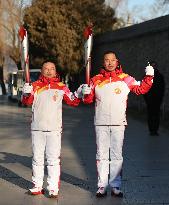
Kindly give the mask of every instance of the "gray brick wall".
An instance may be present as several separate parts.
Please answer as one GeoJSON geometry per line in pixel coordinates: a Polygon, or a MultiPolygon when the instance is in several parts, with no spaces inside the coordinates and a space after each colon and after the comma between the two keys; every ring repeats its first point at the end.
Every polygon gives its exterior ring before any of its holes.
{"type": "MultiPolygon", "coordinates": [[[[155,60],[158,64],[159,69],[164,76],[166,85],[165,96],[164,101],[162,107],[163,114],[163,118],[167,117],[169,112],[169,15],[162,17],[158,18],[125,28],[120,29],[115,31],[111,31],[94,37],[93,49],[92,54],[92,73],[93,75],[97,73],[102,64],[102,59],[103,53],[107,50],[113,50],[117,55],[123,67],[124,72],[126,72],[134,77],[138,80],[141,80],[144,74],[144,69],[147,64],[148,60],[155,60]]],[[[130,107],[135,107],[139,110],[144,109],[145,105],[142,96],[134,96],[132,93],[129,98],[129,103],[128,103],[130,107]]]]}

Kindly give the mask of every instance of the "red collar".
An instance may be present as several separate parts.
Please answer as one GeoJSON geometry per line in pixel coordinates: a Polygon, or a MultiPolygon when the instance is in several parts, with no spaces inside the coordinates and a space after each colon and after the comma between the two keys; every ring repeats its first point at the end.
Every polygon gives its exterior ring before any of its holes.
{"type": "Polygon", "coordinates": [[[122,69],[118,70],[120,69],[116,69],[113,71],[106,71],[105,69],[101,69],[100,74],[101,74],[105,77],[115,77],[119,75],[121,72],[122,74],[122,69]]]}
{"type": "Polygon", "coordinates": [[[51,83],[55,83],[60,81],[60,78],[58,74],[57,73],[56,77],[52,78],[49,78],[42,75],[40,75],[39,80],[44,83],[49,83],[47,84],[51,83]]]}

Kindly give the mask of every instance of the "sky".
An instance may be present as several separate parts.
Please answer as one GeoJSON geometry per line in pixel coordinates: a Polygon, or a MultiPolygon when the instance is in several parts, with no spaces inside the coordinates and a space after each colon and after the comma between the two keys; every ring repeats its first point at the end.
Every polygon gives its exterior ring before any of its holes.
{"type": "MultiPolygon", "coordinates": [[[[120,0],[123,2],[121,3],[120,3],[116,11],[116,16],[118,17],[122,17],[124,20],[126,17],[126,20],[129,13],[131,18],[132,23],[138,23],[155,18],[165,15],[169,14],[169,4],[164,6],[160,3],[164,1],[162,0],[120,0]]],[[[107,2],[113,5],[114,0],[104,0],[107,2]]]]}
{"type": "Polygon", "coordinates": [[[128,0],[128,7],[129,11],[133,11],[132,10],[137,8],[135,7],[139,8],[143,8],[141,10],[141,15],[140,13],[140,9],[138,9],[138,14],[136,10],[133,17],[134,21],[138,22],[141,21],[143,21],[139,19],[139,16],[142,15],[146,18],[148,19],[152,17],[149,17],[149,9],[151,8],[155,1],[153,0],[128,0]]]}
{"type": "Polygon", "coordinates": [[[128,4],[129,8],[131,8],[136,5],[141,5],[142,6],[148,4],[146,5],[150,5],[153,4],[154,0],[128,0],[128,4]]]}

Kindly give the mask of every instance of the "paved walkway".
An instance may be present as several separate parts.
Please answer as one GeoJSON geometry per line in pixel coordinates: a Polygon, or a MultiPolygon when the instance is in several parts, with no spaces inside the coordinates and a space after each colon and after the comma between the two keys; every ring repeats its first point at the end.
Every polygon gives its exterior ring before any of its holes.
{"type": "Polygon", "coordinates": [[[31,186],[31,144],[29,128],[31,112],[30,108],[18,108],[16,103],[7,103],[6,98],[0,96],[0,114],[1,112],[0,124],[0,205],[52,205],[56,204],[63,205],[113,205],[137,205],[141,204],[148,205],[152,204],[154,205],[169,204],[169,131],[161,128],[160,131],[160,136],[153,137],[148,135],[146,124],[129,117],[124,146],[123,187],[122,185],[125,196],[123,199],[112,198],[109,194],[105,199],[95,199],[96,183],[96,175],[95,150],[96,150],[94,129],[93,124],[93,116],[94,112],[92,106],[81,106],[77,108],[70,107],[63,105],[63,119],[64,125],[62,143],[62,164],[61,185],[59,201],[48,199],[46,195],[33,197],[26,194],[27,189],[31,186]]]}

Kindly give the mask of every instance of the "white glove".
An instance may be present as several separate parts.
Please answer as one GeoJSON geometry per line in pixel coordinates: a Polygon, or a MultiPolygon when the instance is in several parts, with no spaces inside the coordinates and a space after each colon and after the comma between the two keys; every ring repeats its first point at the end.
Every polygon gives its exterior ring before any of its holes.
{"type": "Polygon", "coordinates": [[[146,75],[154,76],[154,68],[152,66],[148,65],[147,67],[146,65],[145,73],[146,71],[146,75]]]}
{"type": "Polygon", "coordinates": [[[83,84],[82,89],[82,94],[85,95],[92,93],[91,92],[91,87],[87,84],[83,84]]]}
{"type": "Polygon", "coordinates": [[[76,89],[78,90],[74,92],[75,96],[78,98],[82,98],[82,89],[83,85],[84,84],[80,85],[78,89],[76,89]]]}
{"type": "Polygon", "coordinates": [[[23,94],[30,94],[32,92],[33,88],[33,86],[28,83],[25,83],[22,90],[23,94]]]}

